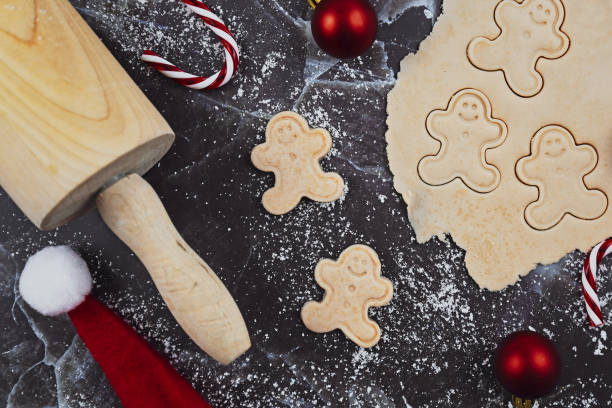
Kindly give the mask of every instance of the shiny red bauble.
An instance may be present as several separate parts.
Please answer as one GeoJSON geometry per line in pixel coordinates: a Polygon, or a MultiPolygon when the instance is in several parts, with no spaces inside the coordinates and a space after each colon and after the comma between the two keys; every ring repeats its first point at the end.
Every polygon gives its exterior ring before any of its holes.
{"type": "Polygon", "coordinates": [[[312,16],[311,28],[314,39],[322,50],[331,55],[338,58],[350,58],[358,56],[367,50],[375,40],[378,26],[378,19],[376,13],[367,0],[322,0],[317,4],[312,16]]]}
{"type": "Polygon", "coordinates": [[[553,343],[543,335],[530,331],[520,331],[511,334],[502,341],[496,351],[494,359],[495,372],[499,381],[509,392],[518,397],[531,399],[541,397],[551,392],[558,382],[561,372],[561,362],[560,357],[553,343]]]}

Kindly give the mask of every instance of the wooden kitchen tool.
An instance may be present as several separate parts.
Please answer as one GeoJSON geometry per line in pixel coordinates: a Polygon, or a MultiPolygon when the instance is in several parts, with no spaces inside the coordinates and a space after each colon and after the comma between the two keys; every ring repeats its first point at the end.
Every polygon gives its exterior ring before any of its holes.
{"type": "Polygon", "coordinates": [[[197,345],[221,363],[228,364],[250,347],[249,335],[239,309],[226,288],[206,263],[192,251],[175,229],[155,192],[140,176],[153,166],[170,148],[175,136],[170,127],[67,0],[0,0],[0,184],[35,225],[44,230],[52,229],[71,220],[97,204],[104,221],[135,253],[147,268],[162,296],[178,322],[197,345]]]}

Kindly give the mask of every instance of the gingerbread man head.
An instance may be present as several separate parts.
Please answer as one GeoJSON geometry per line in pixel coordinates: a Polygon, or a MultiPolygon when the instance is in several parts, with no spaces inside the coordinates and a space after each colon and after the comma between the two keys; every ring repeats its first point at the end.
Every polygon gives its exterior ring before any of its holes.
{"type": "Polygon", "coordinates": [[[567,132],[563,132],[556,128],[554,128],[546,132],[542,133],[539,142],[538,151],[542,154],[541,158],[546,159],[553,159],[564,155],[570,147],[574,145],[574,142],[571,137],[567,132]]]}
{"type": "Polygon", "coordinates": [[[486,113],[484,104],[482,103],[482,99],[473,93],[462,92],[456,95],[453,102],[452,111],[460,120],[460,123],[472,123],[486,118],[486,113]]]}
{"type": "Polygon", "coordinates": [[[299,141],[307,131],[298,120],[290,116],[284,116],[275,121],[271,121],[266,133],[267,137],[270,141],[278,143],[282,145],[293,145],[299,141]]]}
{"type": "Polygon", "coordinates": [[[531,52],[535,57],[558,58],[566,51],[569,42],[565,34],[560,30],[565,14],[563,4],[558,0],[527,0],[518,6],[519,18],[515,19],[510,18],[510,12],[505,20],[503,16],[499,16],[499,22],[509,30],[510,36],[516,35],[523,39],[523,46],[528,48],[530,43],[532,46],[531,52]]]}
{"type": "Polygon", "coordinates": [[[529,0],[525,5],[524,11],[528,16],[531,23],[540,26],[547,26],[550,28],[554,28],[559,19],[564,15],[563,6],[558,1],[552,0],[529,0]]]}

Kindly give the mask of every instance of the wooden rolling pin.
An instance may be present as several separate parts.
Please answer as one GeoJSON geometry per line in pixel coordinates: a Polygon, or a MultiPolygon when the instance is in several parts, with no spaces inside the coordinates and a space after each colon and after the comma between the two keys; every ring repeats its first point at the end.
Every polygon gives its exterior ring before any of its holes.
{"type": "Polygon", "coordinates": [[[250,347],[250,340],[242,315],[227,289],[210,268],[184,241],[174,227],[156,193],[140,176],[153,166],[170,148],[175,136],[168,124],[148,100],[67,0],[0,0],[0,184],[39,229],[48,230],[64,224],[97,204],[104,221],[135,253],[147,268],[162,296],[178,322],[199,347],[221,363],[228,364],[250,347]]]}

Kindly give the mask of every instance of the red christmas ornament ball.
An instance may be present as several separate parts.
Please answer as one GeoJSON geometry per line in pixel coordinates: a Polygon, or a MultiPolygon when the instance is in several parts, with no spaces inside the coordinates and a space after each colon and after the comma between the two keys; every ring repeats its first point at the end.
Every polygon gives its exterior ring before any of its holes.
{"type": "Polygon", "coordinates": [[[358,56],[367,50],[375,40],[378,26],[378,18],[372,6],[365,0],[322,0],[317,4],[312,16],[311,28],[314,39],[321,49],[332,56],[339,58],[350,58],[358,56]]]}
{"type": "Polygon", "coordinates": [[[494,359],[495,374],[499,381],[509,392],[518,397],[532,399],[544,396],[551,392],[558,382],[561,372],[561,359],[553,343],[543,335],[530,331],[519,331],[509,335],[499,345],[496,351],[494,359]]]}

